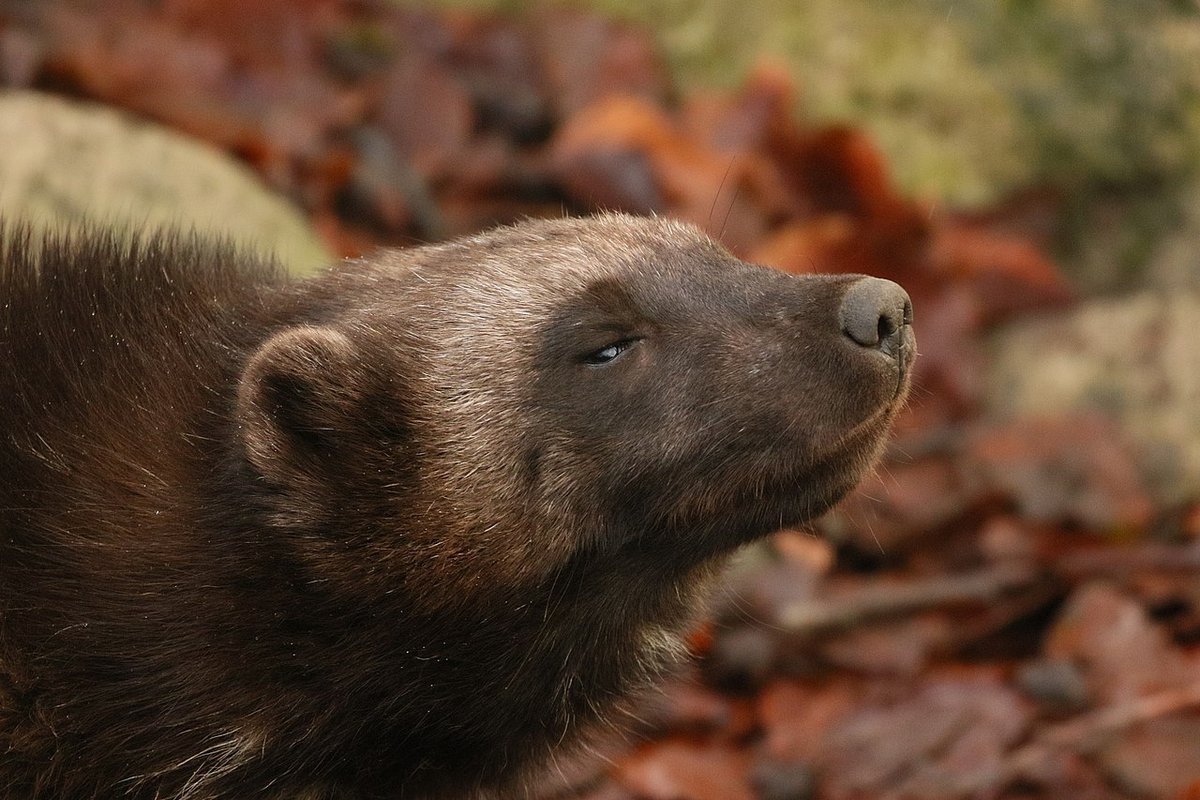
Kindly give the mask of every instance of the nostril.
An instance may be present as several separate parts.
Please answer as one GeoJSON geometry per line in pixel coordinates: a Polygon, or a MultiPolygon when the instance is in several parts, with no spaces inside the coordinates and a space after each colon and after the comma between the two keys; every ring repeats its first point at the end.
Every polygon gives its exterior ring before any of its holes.
{"type": "Polygon", "coordinates": [[[888,280],[867,277],[858,280],[849,287],[843,297],[839,313],[839,320],[843,334],[862,347],[893,351],[900,328],[912,322],[912,305],[907,293],[897,284],[888,280]]]}
{"type": "Polygon", "coordinates": [[[877,336],[876,341],[880,342],[886,339],[896,332],[897,328],[894,320],[889,316],[884,315],[879,318],[877,328],[877,336]]]}

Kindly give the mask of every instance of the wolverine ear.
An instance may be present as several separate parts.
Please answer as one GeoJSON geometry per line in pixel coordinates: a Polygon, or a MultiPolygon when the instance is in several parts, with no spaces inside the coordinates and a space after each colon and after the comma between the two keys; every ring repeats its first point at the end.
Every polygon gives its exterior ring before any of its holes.
{"type": "Polygon", "coordinates": [[[237,416],[249,461],[270,481],[289,484],[319,472],[344,446],[359,422],[355,412],[360,408],[365,381],[363,363],[351,339],[331,327],[298,326],[276,333],[251,357],[240,378],[237,395],[237,416]]]}

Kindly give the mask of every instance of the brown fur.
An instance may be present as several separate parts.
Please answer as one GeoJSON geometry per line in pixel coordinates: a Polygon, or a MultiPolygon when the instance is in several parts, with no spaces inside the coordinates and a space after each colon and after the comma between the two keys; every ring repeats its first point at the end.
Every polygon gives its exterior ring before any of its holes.
{"type": "Polygon", "coordinates": [[[8,236],[0,271],[0,798],[422,798],[504,788],[561,742],[572,740],[676,651],[704,577],[737,545],[819,514],[851,487],[873,458],[905,390],[913,343],[906,327],[900,363],[847,341],[837,323],[839,300],[856,276],[796,278],[739,263],[687,225],[614,216],[528,223],[459,241],[345,263],[310,281],[291,283],[273,268],[227,249],[167,236],[126,248],[101,235],[76,236],[34,249],[23,236],[8,236]],[[640,340],[610,364],[589,364],[589,355],[628,338],[640,340]]]}

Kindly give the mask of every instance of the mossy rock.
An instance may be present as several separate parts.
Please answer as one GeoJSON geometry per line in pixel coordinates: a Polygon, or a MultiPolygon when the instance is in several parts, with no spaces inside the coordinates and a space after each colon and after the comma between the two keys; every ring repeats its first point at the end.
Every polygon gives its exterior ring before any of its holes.
{"type": "Polygon", "coordinates": [[[183,135],[102,106],[33,93],[12,91],[0,93],[0,219],[27,222],[36,230],[62,230],[87,225],[109,225],[128,234],[174,227],[224,237],[255,251],[276,256],[289,269],[303,273],[334,260],[297,209],[265,187],[252,172],[223,153],[183,135]]]}

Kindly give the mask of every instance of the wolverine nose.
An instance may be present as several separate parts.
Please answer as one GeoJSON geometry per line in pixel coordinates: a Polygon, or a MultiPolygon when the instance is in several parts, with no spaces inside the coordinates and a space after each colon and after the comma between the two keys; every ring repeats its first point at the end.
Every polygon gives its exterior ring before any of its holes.
{"type": "Polygon", "coordinates": [[[897,355],[903,340],[902,326],[912,324],[912,303],[906,291],[893,281],[865,276],[851,285],[843,297],[839,312],[839,320],[843,334],[862,347],[880,350],[893,357],[897,355]]]}

